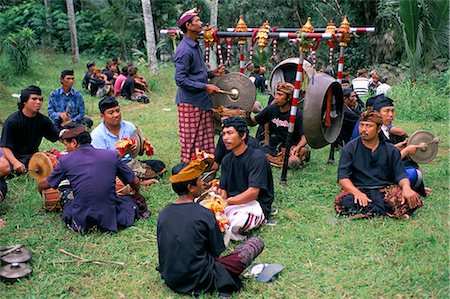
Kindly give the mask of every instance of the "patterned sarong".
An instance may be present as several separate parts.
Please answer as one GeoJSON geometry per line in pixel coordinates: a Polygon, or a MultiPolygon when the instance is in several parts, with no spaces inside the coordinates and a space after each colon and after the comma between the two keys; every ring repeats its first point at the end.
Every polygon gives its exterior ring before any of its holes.
{"type": "Polygon", "coordinates": [[[363,217],[367,217],[377,215],[386,215],[392,218],[399,219],[408,217],[417,209],[423,205],[421,198],[416,202],[406,202],[402,204],[402,189],[397,185],[390,185],[378,190],[371,190],[373,196],[368,196],[373,202],[369,204],[369,206],[365,208],[353,209],[348,206],[348,200],[353,201],[353,195],[343,190],[340,191],[337,196],[334,203],[336,213],[340,215],[358,215],[363,217]],[[376,198],[378,194],[383,202],[384,207],[368,207],[371,205],[375,205],[377,201],[376,198]],[[378,212],[380,209],[385,211],[385,214],[378,212]]]}
{"type": "Polygon", "coordinates": [[[259,203],[255,200],[245,204],[230,205],[225,208],[225,214],[229,222],[229,226],[228,231],[231,240],[239,241],[245,238],[242,234],[260,226],[265,222],[265,216],[259,203]]]}
{"type": "Polygon", "coordinates": [[[181,152],[180,159],[181,157],[181,162],[188,162],[195,154],[195,149],[202,150],[208,153],[214,153],[214,134],[213,115],[212,111],[205,111],[188,104],[178,104],[178,114],[179,132],[181,152]]]}
{"type": "MultiPolygon", "coordinates": [[[[299,151],[298,155],[296,156],[290,155],[289,160],[288,166],[290,169],[294,169],[294,170],[302,166],[304,166],[305,163],[309,161],[310,157],[310,152],[308,148],[304,147],[302,147],[299,151]]],[[[281,168],[283,166],[285,155],[285,148],[281,148],[281,150],[275,155],[270,154],[272,153],[266,153],[266,156],[272,166],[281,168]]]]}

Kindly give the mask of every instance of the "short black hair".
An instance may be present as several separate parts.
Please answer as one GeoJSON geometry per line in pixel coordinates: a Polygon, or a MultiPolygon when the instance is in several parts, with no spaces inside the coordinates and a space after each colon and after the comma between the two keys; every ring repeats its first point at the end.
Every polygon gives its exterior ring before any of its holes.
{"type": "Polygon", "coordinates": [[[249,130],[245,120],[243,118],[235,116],[234,116],[226,118],[222,122],[222,126],[223,128],[230,127],[234,127],[238,133],[241,138],[242,138],[244,133],[246,133],[247,138],[249,134],[249,130]]]}
{"type": "Polygon", "coordinates": [[[32,94],[42,95],[42,92],[39,86],[30,85],[22,90],[20,96],[20,102],[16,105],[18,105],[18,109],[21,110],[24,108],[24,103],[26,103],[30,97],[31,93],[32,94]]]}
{"type": "Polygon", "coordinates": [[[90,67],[95,66],[96,66],[96,63],[93,61],[89,61],[91,62],[88,62],[86,66],[89,71],[89,69],[90,67]]]}
{"type": "Polygon", "coordinates": [[[192,22],[193,18],[190,19],[184,23],[179,27],[182,32],[185,33],[187,32],[187,28],[186,24],[188,23],[192,24],[192,22]]]}
{"type": "Polygon", "coordinates": [[[72,76],[74,75],[74,71],[72,70],[63,70],[61,73],[60,78],[62,79],[66,78],[64,77],[70,75],[72,76]]]}
{"type": "MultiPolygon", "coordinates": [[[[180,196],[189,194],[188,186],[190,185],[195,186],[197,185],[197,181],[198,177],[197,178],[184,182],[172,183],[172,188],[175,193],[180,196]]],[[[172,168],[172,175],[176,175],[177,174],[184,168],[189,164],[187,163],[181,163],[179,164],[178,164],[172,168]]]]}
{"type": "Polygon", "coordinates": [[[71,142],[72,140],[76,140],[79,145],[88,144],[90,144],[92,141],[91,137],[89,132],[85,131],[83,131],[83,132],[76,136],[72,138],[67,138],[62,140],[66,140],[67,142],[71,142]]]}
{"type": "Polygon", "coordinates": [[[122,67],[121,71],[124,76],[128,76],[128,68],[129,67],[125,66],[123,67],[122,67]]]}

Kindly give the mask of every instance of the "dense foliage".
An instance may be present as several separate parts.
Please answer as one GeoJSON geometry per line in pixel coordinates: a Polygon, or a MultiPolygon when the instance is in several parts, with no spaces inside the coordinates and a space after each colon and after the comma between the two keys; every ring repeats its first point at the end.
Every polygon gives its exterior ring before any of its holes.
{"type": "MultiPolygon", "coordinates": [[[[353,36],[345,54],[346,68],[353,74],[357,68],[367,68],[375,64],[383,63],[397,65],[408,58],[409,64],[413,69],[420,67],[432,68],[434,59],[440,57],[448,58],[448,1],[444,0],[429,1],[419,0],[410,1],[394,0],[359,1],[360,0],[328,1],[316,0],[312,1],[290,0],[269,1],[263,0],[219,0],[218,29],[224,30],[228,27],[235,27],[241,14],[249,27],[259,27],[265,20],[269,21],[272,27],[289,27],[300,28],[306,21],[307,17],[311,16],[314,27],[325,27],[329,21],[334,21],[338,27],[343,17],[347,16],[352,26],[376,25],[376,33],[353,36]],[[411,12],[420,18],[410,22],[402,16],[411,12]],[[402,9],[402,3],[409,3],[409,11],[402,9]],[[411,29],[420,35],[411,36],[411,29]],[[412,44],[416,45],[412,50],[407,46],[412,44]],[[420,54],[422,58],[418,60],[416,54],[420,54]],[[414,29],[407,24],[414,24],[414,29]],[[416,55],[410,55],[414,50],[416,55]]],[[[132,58],[132,53],[146,53],[141,0],[74,0],[80,52],[98,57],[110,57],[119,55],[127,60],[132,58]]],[[[26,27],[32,29],[38,45],[57,52],[70,52],[70,39],[66,5],[65,1],[19,0],[1,0],[0,5],[0,37],[3,41],[9,34],[14,34],[26,27]]],[[[172,38],[165,36],[159,36],[159,29],[174,26],[181,12],[194,6],[202,8],[201,17],[205,24],[209,23],[211,0],[152,0],[152,9],[160,59],[170,59],[174,49],[172,38]]],[[[283,42],[278,47],[281,58],[298,56],[298,49],[283,42]]],[[[328,48],[323,43],[318,51],[318,66],[327,66],[328,48]]],[[[237,64],[237,55],[233,55],[233,63],[237,64]]],[[[268,62],[264,58],[259,63],[264,64],[268,62]]],[[[338,51],[334,53],[337,61],[338,51]]]]}

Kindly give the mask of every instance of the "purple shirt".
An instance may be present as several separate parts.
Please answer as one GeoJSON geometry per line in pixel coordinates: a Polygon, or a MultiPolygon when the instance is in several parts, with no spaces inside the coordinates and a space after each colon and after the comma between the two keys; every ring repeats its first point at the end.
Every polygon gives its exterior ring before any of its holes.
{"type": "Polygon", "coordinates": [[[176,52],[174,59],[175,67],[175,80],[178,87],[176,95],[176,104],[184,103],[192,105],[201,109],[202,110],[211,110],[211,97],[206,91],[206,86],[208,78],[207,68],[203,58],[202,52],[200,47],[198,41],[194,41],[185,36],[178,46],[176,52]]]}
{"type": "Polygon", "coordinates": [[[93,148],[90,144],[83,144],[74,151],[62,157],[54,170],[47,180],[52,188],[57,188],[60,182],[64,179],[68,179],[73,189],[74,199],[70,201],[64,206],[63,217],[64,221],[77,230],[85,230],[97,225],[100,230],[111,231],[117,231],[118,225],[127,226],[123,224],[131,222],[130,226],[134,221],[134,213],[132,201],[125,203],[116,195],[115,186],[115,179],[116,175],[120,178],[125,185],[131,183],[136,175],[119,157],[116,151],[97,149],[93,148]]]}

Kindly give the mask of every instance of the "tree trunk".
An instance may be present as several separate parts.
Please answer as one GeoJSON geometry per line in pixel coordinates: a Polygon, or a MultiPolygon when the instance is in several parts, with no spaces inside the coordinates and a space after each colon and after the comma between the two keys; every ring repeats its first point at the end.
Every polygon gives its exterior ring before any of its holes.
{"type": "Polygon", "coordinates": [[[150,0],[141,0],[142,4],[143,14],[145,27],[145,31],[147,47],[147,54],[150,73],[154,75],[158,74],[159,70],[158,69],[158,64],[156,54],[156,50],[155,33],[152,13],[151,8],[151,4],[150,0]]]}
{"type": "Polygon", "coordinates": [[[50,0],[44,0],[45,11],[46,27],[46,31],[47,35],[45,39],[45,43],[46,47],[50,48],[52,44],[52,32],[53,34],[52,22],[50,13],[50,9],[49,4],[50,0]]]}
{"type": "Polygon", "coordinates": [[[80,60],[78,44],[77,37],[77,33],[75,17],[73,0],[66,0],[67,7],[67,11],[69,22],[70,32],[71,44],[72,58],[74,63],[78,63],[80,60]]]}
{"type": "MultiPolygon", "coordinates": [[[[211,0],[210,23],[215,29],[218,29],[217,25],[218,9],[218,4],[219,0],[211,0]]],[[[217,46],[213,46],[215,47],[211,48],[210,55],[210,63],[209,63],[212,69],[213,69],[218,66],[217,65],[217,46]]]]}

